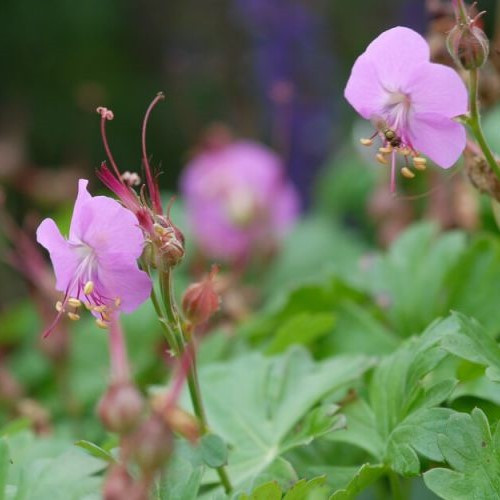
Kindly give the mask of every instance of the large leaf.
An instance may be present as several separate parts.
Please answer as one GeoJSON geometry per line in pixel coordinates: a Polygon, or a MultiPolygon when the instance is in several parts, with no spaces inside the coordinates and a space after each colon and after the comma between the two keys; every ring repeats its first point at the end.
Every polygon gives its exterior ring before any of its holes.
{"type": "Polygon", "coordinates": [[[264,471],[285,451],[302,444],[308,444],[316,435],[320,435],[339,424],[339,416],[314,408],[326,395],[339,391],[340,396],[372,365],[370,359],[364,356],[345,356],[318,363],[313,361],[303,349],[293,349],[284,355],[269,359],[259,354],[251,354],[229,362],[203,367],[200,374],[203,395],[211,428],[227,442],[229,447],[229,473],[234,485],[244,484],[264,471]]]}
{"type": "Polygon", "coordinates": [[[452,469],[440,468],[434,468],[424,474],[425,485],[442,498],[448,500],[493,499],[500,498],[500,425],[497,424],[495,433],[492,437],[487,419],[482,411],[476,408],[471,415],[461,413],[453,415],[449,418],[444,433],[439,435],[438,443],[444,457],[452,469]]]}
{"type": "Polygon", "coordinates": [[[387,314],[396,331],[405,336],[418,333],[437,316],[447,312],[446,294],[444,294],[445,282],[448,273],[453,268],[463,252],[465,244],[465,237],[463,233],[453,232],[438,236],[436,225],[426,223],[412,226],[393,244],[387,254],[379,258],[369,273],[371,281],[370,288],[375,297],[382,298],[387,305],[387,314]]]}
{"type": "Polygon", "coordinates": [[[362,465],[345,487],[333,493],[329,500],[351,500],[356,498],[357,494],[364,490],[364,489],[378,480],[382,475],[386,474],[387,469],[384,465],[378,464],[374,465],[369,463],[362,465]]]}

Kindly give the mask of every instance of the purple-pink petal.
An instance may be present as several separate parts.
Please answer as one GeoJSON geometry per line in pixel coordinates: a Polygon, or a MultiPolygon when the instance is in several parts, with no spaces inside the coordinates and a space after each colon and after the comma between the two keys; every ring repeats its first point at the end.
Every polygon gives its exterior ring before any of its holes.
{"type": "Polygon", "coordinates": [[[448,168],[454,165],[464,150],[466,145],[466,133],[464,127],[460,124],[446,117],[433,113],[415,113],[412,117],[408,133],[410,139],[414,148],[418,151],[428,156],[434,163],[443,168],[448,168]]]}
{"type": "Polygon", "coordinates": [[[45,218],[37,229],[36,235],[38,243],[45,247],[48,251],[52,262],[56,279],[56,289],[64,293],[68,289],[79,263],[78,257],[67,242],[63,237],[54,221],[49,218],[45,218]]]}
{"type": "Polygon", "coordinates": [[[411,106],[413,111],[417,113],[437,113],[447,117],[455,117],[466,113],[468,108],[468,97],[466,88],[463,82],[457,73],[452,69],[444,65],[432,63],[426,63],[414,69],[410,82],[405,86],[404,91],[411,96],[411,106]]]}

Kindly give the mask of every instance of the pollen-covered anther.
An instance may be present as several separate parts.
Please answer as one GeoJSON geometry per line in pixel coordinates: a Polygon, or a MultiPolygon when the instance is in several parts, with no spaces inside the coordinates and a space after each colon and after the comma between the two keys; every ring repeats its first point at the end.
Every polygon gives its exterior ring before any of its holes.
{"type": "Polygon", "coordinates": [[[390,154],[392,151],[393,150],[391,146],[389,145],[382,147],[379,148],[379,153],[384,155],[386,154],[390,154]]]}
{"type": "Polygon", "coordinates": [[[108,329],[109,325],[110,324],[101,319],[96,319],[96,321],[95,322],[98,327],[102,329],[108,329]]]}
{"type": "Polygon", "coordinates": [[[121,304],[121,299],[118,297],[116,297],[114,301],[114,303],[115,307],[119,307],[121,304]]]}
{"type": "Polygon", "coordinates": [[[133,172],[127,171],[125,171],[121,176],[122,180],[130,186],[139,186],[141,183],[141,179],[138,174],[133,172]]]}
{"type": "Polygon", "coordinates": [[[405,147],[406,148],[403,148],[399,149],[399,153],[403,155],[404,156],[409,156],[411,152],[411,150],[410,149],[405,147]]]}
{"type": "Polygon", "coordinates": [[[368,138],[362,138],[361,137],[360,142],[363,146],[367,146],[368,147],[372,145],[373,144],[373,140],[368,138]]]}
{"type": "Polygon", "coordinates": [[[413,179],[415,177],[415,173],[411,171],[408,167],[404,167],[401,169],[401,173],[405,178],[409,179],[413,179]]]}
{"type": "Polygon", "coordinates": [[[74,321],[78,321],[80,319],[80,315],[76,313],[70,312],[68,312],[67,315],[70,320],[74,321]]]}
{"type": "Polygon", "coordinates": [[[103,305],[98,305],[100,306],[91,306],[91,310],[92,310],[98,313],[102,313],[106,311],[107,310],[107,306],[103,305]]]}
{"type": "Polygon", "coordinates": [[[388,163],[387,159],[383,154],[379,153],[376,156],[377,161],[381,164],[383,165],[387,165],[388,163]]]}
{"type": "Polygon", "coordinates": [[[94,288],[94,283],[91,281],[87,281],[84,286],[83,291],[85,295],[89,295],[93,292],[94,288]]]}
{"type": "Polygon", "coordinates": [[[57,301],[55,305],[55,308],[57,312],[63,312],[64,310],[63,305],[61,301],[57,301]]]}
{"type": "Polygon", "coordinates": [[[426,169],[427,161],[425,158],[416,156],[418,157],[416,157],[413,158],[413,163],[415,168],[422,171],[426,169]]]}
{"type": "Polygon", "coordinates": [[[68,300],[68,304],[73,307],[76,308],[77,308],[81,307],[82,303],[79,299],[71,297],[68,300]]]}

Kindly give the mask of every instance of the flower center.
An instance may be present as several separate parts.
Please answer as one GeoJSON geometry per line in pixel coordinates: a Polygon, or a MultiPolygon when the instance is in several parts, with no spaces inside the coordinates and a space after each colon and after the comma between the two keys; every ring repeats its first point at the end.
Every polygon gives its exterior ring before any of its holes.
{"type": "Polygon", "coordinates": [[[408,95],[399,91],[392,92],[389,92],[388,97],[384,106],[384,112],[385,118],[390,126],[392,128],[397,131],[400,136],[405,140],[409,112],[411,108],[411,101],[408,95]]]}

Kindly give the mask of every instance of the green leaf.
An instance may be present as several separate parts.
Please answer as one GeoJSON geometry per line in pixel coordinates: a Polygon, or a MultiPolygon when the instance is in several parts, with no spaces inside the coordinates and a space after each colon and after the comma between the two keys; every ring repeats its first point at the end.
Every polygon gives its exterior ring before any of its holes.
{"type": "Polygon", "coordinates": [[[84,440],[80,440],[76,442],[75,441],[75,445],[87,451],[90,455],[101,459],[114,464],[115,460],[114,457],[107,451],[96,444],[89,441],[84,440]]]}
{"type": "Polygon", "coordinates": [[[346,487],[333,493],[329,500],[353,500],[357,494],[364,490],[364,489],[378,480],[382,475],[386,474],[387,470],[385,466],[380,464],[374,465],[368,463],[361,466],[354,476],[349,482],[346,487]]]}
{"type": "Polygon", "coordinates": [[[443,456],[452,469],[434,468],[424,474],[424,481],[428,488],[445,500],[491,499],[500,498],[500,425],[497,424],[495,434],[492,438],[488,421],[481,409],[475,408],[471,414],[457,413],[449,418],[444,433],[439,435],[438,444],[443,456]]]}
{"type": "Polygon", "coordinates": [[[435,224],[421,223],[412,226],[400,236],[390,248],[388,253],[378,259],[372,269],[368,271],[370,279],[370,289],[375,296],[383,297],[389,303],[387,314],[396,331],[405,336],[415,334],[423,330],[435,317],[447,312],[449,305],[446,300],[445,287],[447,276],[457,263],[465,248],[465,234],[457,232],[451,232],[438,236],[438,229],[435,224]]]}
{"type": "Polygon", "coordinates": [[[327,489],[325,485],[325,476],[319,476],[308,481],[304,479],[297,482],[286,494],[282,500],[305,500],[314,498],[316,500],[326,498],[326,493],[327,489]]]}
{"type": "Polygon", "coordinates": [[[324,313],[318,313],[314,314],[308,313],[301,313],[290,318],[278,329],[274,337],[267,349],[268,354],[274,354],[285,351],[291,344],[301,344],[306,345],[331,332],[334,324],[334,318],[332,314],[324,313]]]}
{"type": "Polygon", "coordinates": [[[163,477],[160,486],[160,493],[159,495],[161,500],[194,500],[198,498],[198,493],[204,469],[204,465],[200,450],[193,447],[184,441],[178,440],[174,447],[174,452],[167,466],[167,472],[163,477]]]}
{"type": "MultiPolygon", "coordinates": [[[[247,484],[264,471],[286,450],[310,441],[339,422],[336,414],[315,413],[308,417],[318,403],[327,395],[338,391],[340,398],[371,365],[372,360],[364,356],[344,356],[321,362],[314,362],[304,350],[296,348],[279,357],[269,358],[257,353],[244,356],[231,361],[202,367],[200,374],[201,385],[211,429],[222,437],[229,447],[228,472],[235,486],[247,484]]],[[[207,474],[207,481],[217,481],[216,476],[207,474]]]]}
{"type": "Polygon", "coordinates": [[[456,328],[449,330],[442,335],[441,346],[451,353],[466,360],[489,367],[486,374],[491,380],[500,381],[499,373],[500,367],[500,348],[496,341],[488,335],[484,328],[473,318],[468,317],[461,313],[456,312],[452,314],[452,318],[456,323],[456,328]]]}
{"type": "Polygon", "coordinates": [[[249,495],[244,494],[240,496],[240,500],[281,500],[282,496],[282,491],[280,485],[275,481],[271,481],[271,482],[263,484],[259,486],[249,495]]]}
{"type": "Polygon", "coordinates": [[[202,437],[200,445],[201,445],[201,454],[204,461],[210,468],[217,468],[226,465],[228,453],[227,446],[223,439],[219,436],[215,434],[208,434],[202,437]]]}
{"type": "Polygon", "coordinates": [[[9,448],[5,440],[0,438],[0,500],[4,500],[7,487],[7,481],[9,462],[10,456],[9,452],[9,448]]]}

